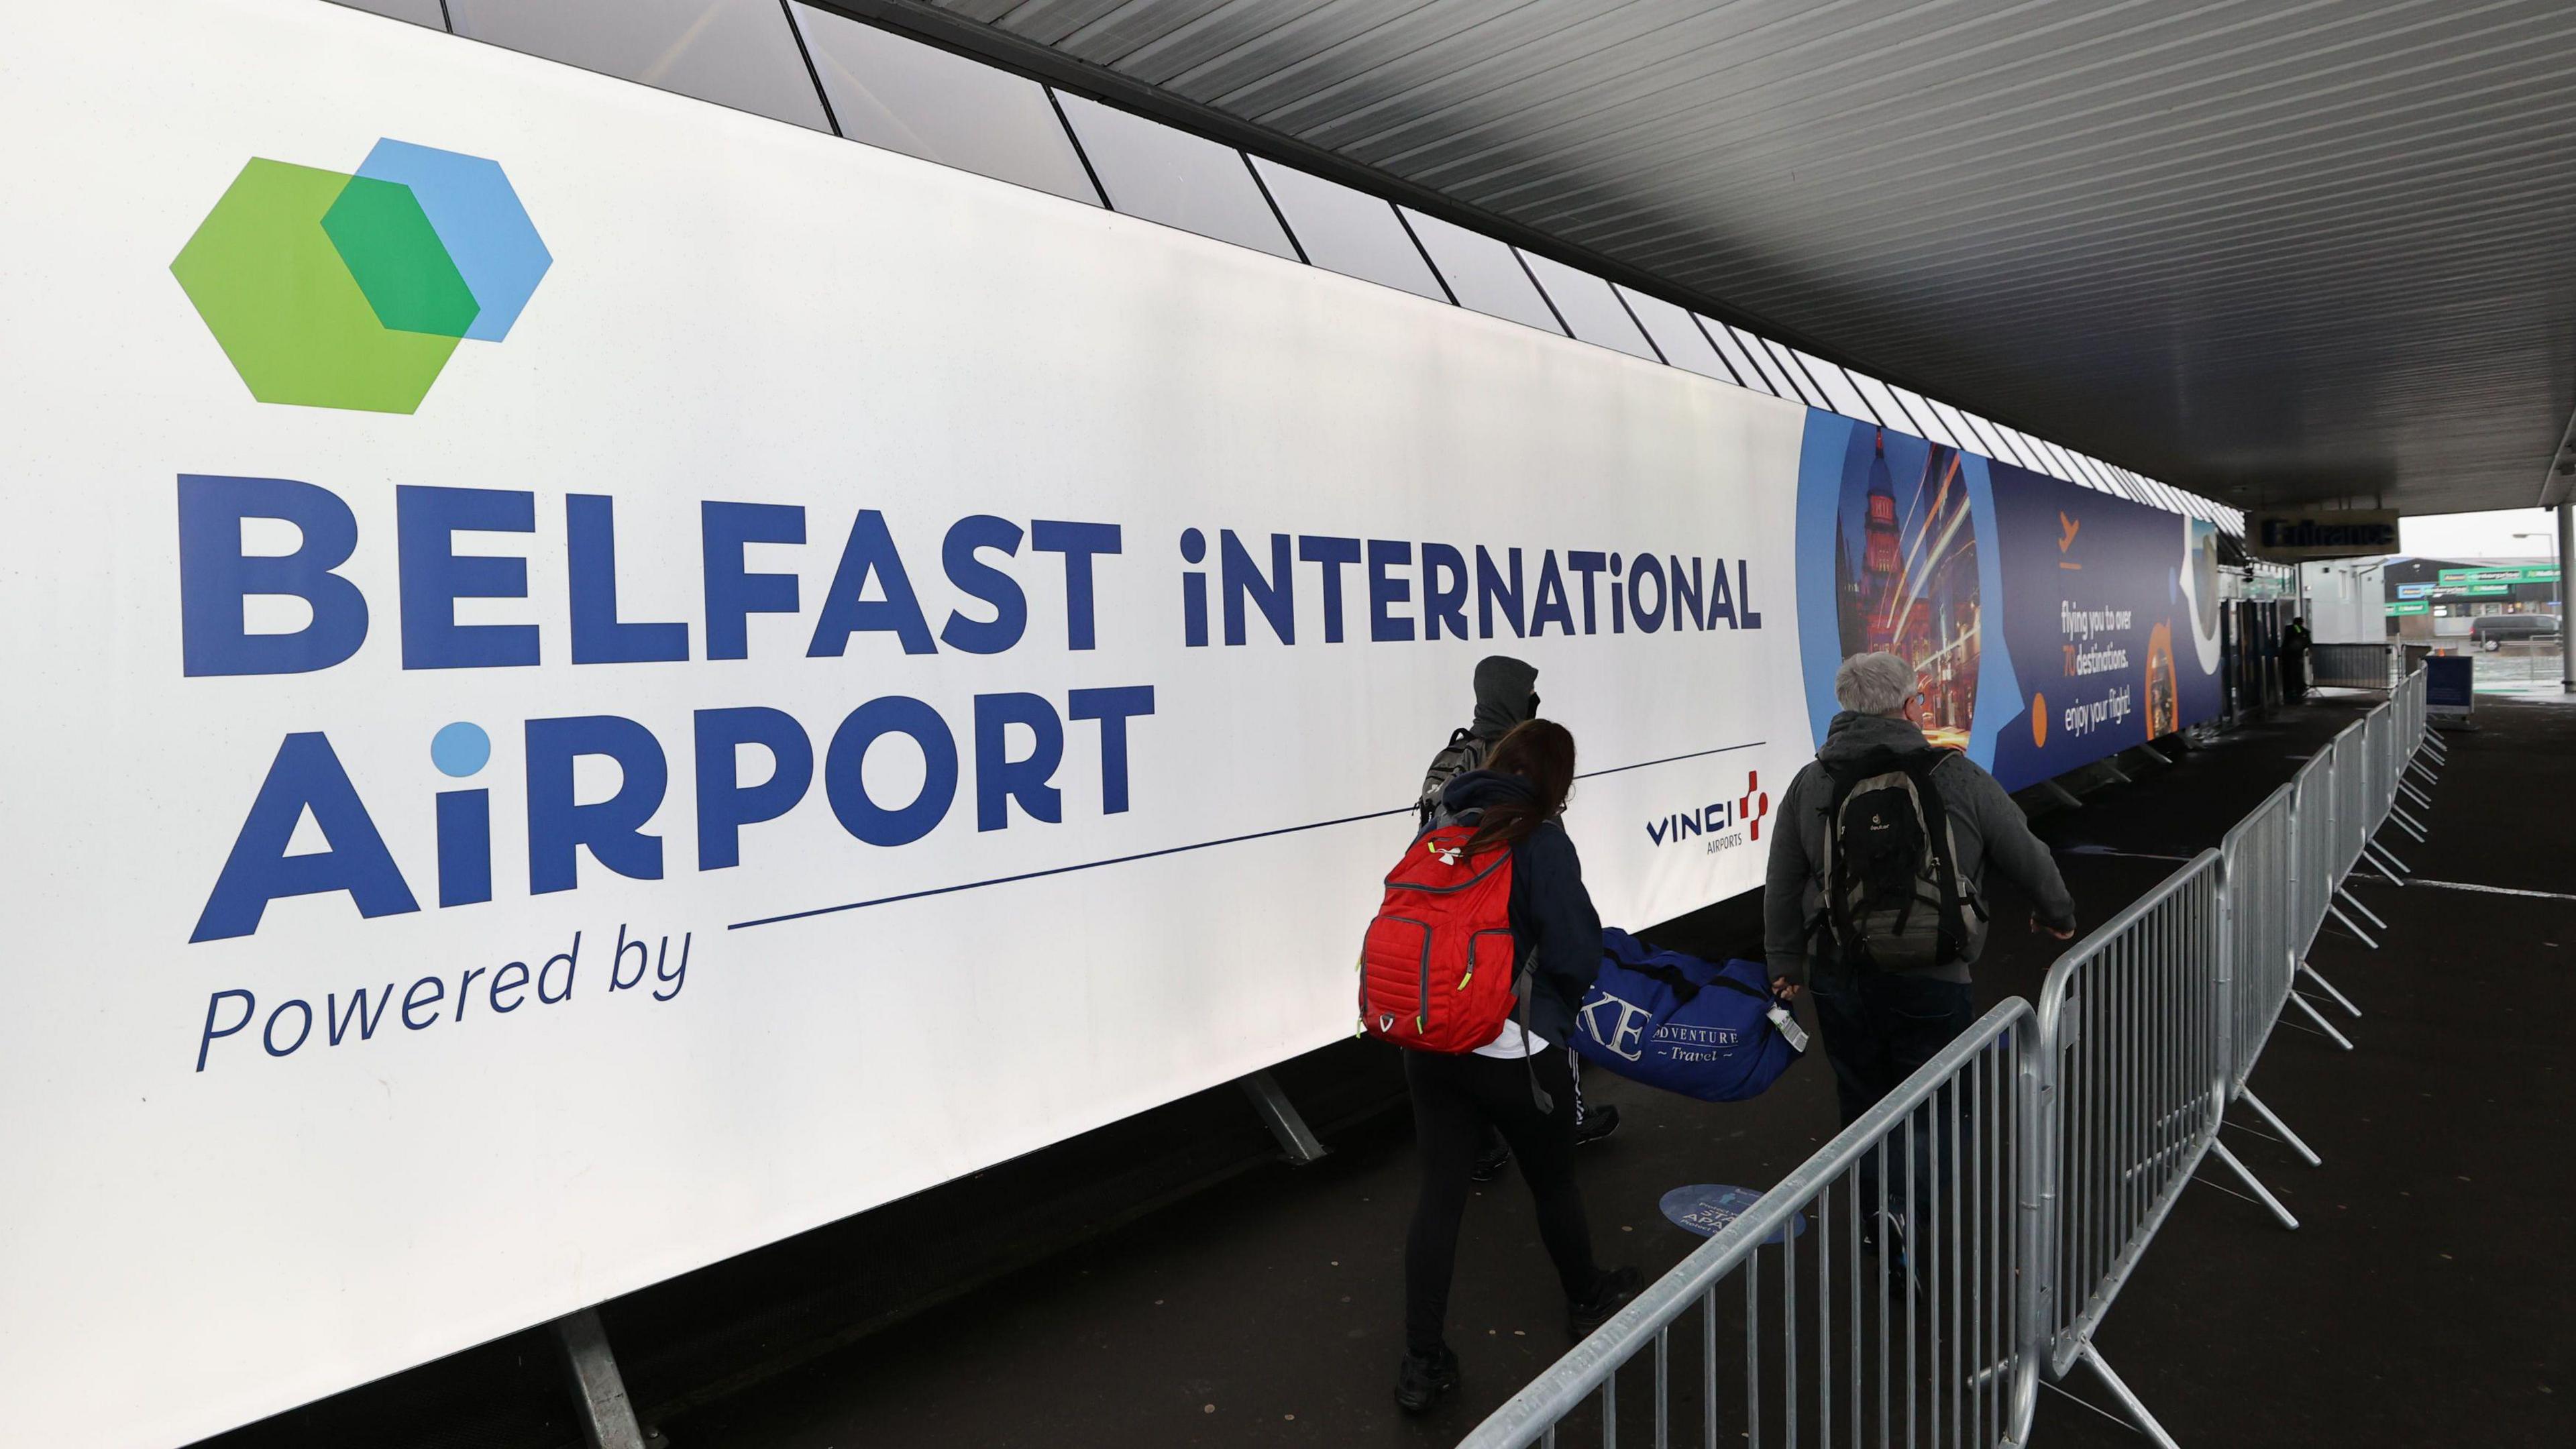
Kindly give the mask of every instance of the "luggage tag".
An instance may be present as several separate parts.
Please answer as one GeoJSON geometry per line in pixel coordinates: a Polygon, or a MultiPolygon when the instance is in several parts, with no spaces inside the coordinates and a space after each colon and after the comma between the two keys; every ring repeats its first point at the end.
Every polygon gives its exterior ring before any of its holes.
{"type": "Polygon", "coordinates": [[[1775,1002],[1770,1008],[1767,1014],[1775,1029],[1787,1040],[1794,1050],[1803,1053],[1807,1048],[1809,1037],[1787,1008],[1775,1002]]]}

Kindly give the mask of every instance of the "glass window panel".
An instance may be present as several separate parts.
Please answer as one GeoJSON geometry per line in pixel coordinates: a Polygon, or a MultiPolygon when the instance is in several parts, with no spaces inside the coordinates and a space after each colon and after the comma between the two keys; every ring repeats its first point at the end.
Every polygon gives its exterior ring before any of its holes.
{"type": "Polygon", "coordinates": [[[1753,333],[1728,325],[1728,330],[1769,388],[1776,395],[1792,401],[1808,402],[1804,392],[1787,377],[1775,355],[1753,333]]]}
{"type": "Polygon", "coordinates": [[[1979,453],[1991,459],[2009,461],[2008,456],[1999,448],[1991,437],[1976,426],[1977,418],[1944,402],[1926,398],[1925,405],[1936,412],[1945,426],[1959,439],[1967,450],[1979,453]]]}
{"type": "Polygon", "coordinates": [[[1522,258],[1574,337],[1651,361],[1663,361],[1606,280],[1542,256],[1522,252],[1522,258]]]}
{"type": "Polygon", "coordinates": [[[1241,152],[1215,142],[1072,94],[1057,95],[1112,209],[1293,260],[1298,257],[1241,152]]]}
{"type": "Polygon", "coordinates": [[[1695,320],[1722,357],[1736,371],[1739,381],[1746,387],[1776,396],[1779,390],[1763,373],[1753,358],[1745,349],[1740,338],[1724,323],[1694,313],[1695,320]]]}
{"type": "Polygon", "coordinates": [[[1923,435],[1932,441],[1969,451],[1979,451],[1972,441],[1962,439],[1950,429],[1945,421],[1922,395],[1891,384],[1890,389],[1908,415],[1921,425],[1923,435]]]}
{"type": "Polygon", "coordinates": [[[2054,476],[2089,488],[2093,486],[2073,467],[2070,459],[2049,440],[2025,434],[2045,462],[2045,470],[2054,476]]]}
{"type": "Polygon", "coordinates": [[[2117,478],[2095,460],[2081,453],[2072,453],[2073,458],[2086,475],[2106,490],[2124,497],[2135,499],[2141,496],[2123,480],[2117,478]]]}
{"type": "Polygon", "coordinates": [[[1913,431],[1913,425],[1903,412],[1885,383],[1874,377],[1854,369],[1846,369],[1847,376],[1875,412],[1886,425],[1904,431],[1913,431]]]}
{"type": "Polygon", "coordinates": [[[1390,202],[1257,156],[1251,160],[1310,263],[1443,302],[1450,299],[1390,202]]]}
{"type": "Polygon", "coordinates": [[[1563,330],[1513,249],[1498,240],[1406,208],[1403,213],[1460,306],[1562,335],[1563,330]]]}
{"type": "Polygon", "coordinates": [[[1617,292],[1669,364],[1724,382],[1736,383],[1740,381],[1685,309],[1669,302],[1621,287],[1617,292]]]}
{"type": "Polygon", "coordinates": [[[785,13],[773,0],[447,0],[449,15],[458,34],[819,130],[831,129],[785,13]]]}
{"type": "Polygon", "coordinates": [[[2138,493],[2099,462],[2088,455],[2074,453],[2075,462],[2081,467],[2105,489],[2133,499],[2140,497],[2138,493]]]}
{"type": "Polygon", "coordinates": [[[2049,456],[2039,440],[2019,429],[2006,428],[2008,435],[2013,444],[2026,456],[2030,458],[2035,469],[2049,476],[2059,476],[2062,470],[2049,456]]]}
{"type": "Polygon", "coordinates": [[[2122,491],[2099,478],[2083,466],[2079,458],[2069,449],[2052,441],[2049,445],[2055,455],[2063,460],[2067,470],[2065,476],[2088,487],[2122,496],[2122,491]]]}
{"type": "Polygon", "coordinates": [[[1960,410],[1960,415],[1985,442],[1990,457],[2027,468],[2031,464],[2012,444],[1998,425],[1980,415],[1960,410]]]}
{"type": "Polygon", "coordinates": [[[1792,349],[1795,358],[1806,370],[1810,378],[1822,387],[1830,404],[1835,411],[1864,422],[1877,423],[1882,421],[1859,392],[1844,369],[1837,365],[1799,350],[1792,349]]]}
{"type": "Polygon", "coordinates": [[[1783,381],[1786,396],[1797,397],[1811,406],[1827,408],[1820,390],[1789,358],[1787,347],[1746,331],[1745,335],[1759,357],[1772,363],[1775,372],[1783,381]]]}
{"type": "Polygon", "coordinates": [[[2044,471],[2035,457],[2030,454],[2014,431],[1990,419],[1986,419],[1979,415],[1969,415],[1981,424],[2000,447],[2004,456],[2020,466],[2033,471],[2044,471]]]}
{"type": "Polygon", "coordinates": [[[342,5],[404,20],[443,32],[448,26],[439,0],[336,0],[342,5]]]}
{"type": "Polygon", "coordinates": [[[1945,403],[1927,397],[1922,399],[1922,404],[1937,417],[1939,424],[1959,440],[1965,451],[1980,453],[1991,459],[2001,456],[1991,441],[1972,429],[1967,415],[1945,403]]]}
{"type": "Polygon", "coordinates": [[[2024,436],[2046,461],[2046,471],[2063,480],[2091,486],[2083,482],[2082,476],[2056,445],[2048,440],[2025,434],[2024,436]]]}
{"type": "Polygon", "coordinates": [[[1096,205],[1100,201],[1044,88],[1037,82],[847,18],[799,4],[793,10],[842,135],[857,141],[1096,205]]]}

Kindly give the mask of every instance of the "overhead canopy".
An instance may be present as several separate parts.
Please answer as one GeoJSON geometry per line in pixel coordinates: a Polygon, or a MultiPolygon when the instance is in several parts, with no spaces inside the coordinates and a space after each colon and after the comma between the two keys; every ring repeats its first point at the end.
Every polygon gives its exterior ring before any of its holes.
{"type": "Polygon", "coordinates": [[[1214,120],[1420,188],[1842,359],[2238,506],[2336,500],[2427,514],[2537,502],[2576,400],[2576,10],[2564,0],[2117,0],[1632,0],[853,0],[839,5],[1132,102],[1214,120]]]}

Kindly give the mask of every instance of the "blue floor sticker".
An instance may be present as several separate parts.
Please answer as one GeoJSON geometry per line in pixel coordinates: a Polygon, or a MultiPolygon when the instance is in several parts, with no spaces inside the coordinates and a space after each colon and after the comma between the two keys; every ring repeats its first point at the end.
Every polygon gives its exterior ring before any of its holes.
{"type": "MultiPolygon", "coordinates": [[[[1720,1184],[1700,1184],[1677,1187],[1667,1192],[1660,1201],[1660,1209],[1674,1224],[1704,1237],[1714,1236],[1758,1203],[1763,1194],[1750,1188],[1720,1184]]],[[[1801,1236],[1806,1232],[1806,1220],[1802,1213],[1791,1216],[1787,1227],[1801,1236]]],[[[1777,1229],[1764,1240],[1765,1246],[1783,1243],[1783,1234],[1777,1229]]]]}

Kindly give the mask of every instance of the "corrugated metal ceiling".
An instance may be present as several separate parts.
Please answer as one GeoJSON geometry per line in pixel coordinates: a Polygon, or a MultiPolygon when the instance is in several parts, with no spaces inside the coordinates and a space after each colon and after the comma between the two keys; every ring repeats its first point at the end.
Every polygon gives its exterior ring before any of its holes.
{"type": "Polygon", "coordinates": [[[1027,66],[1033,54],[1118,101],[1146,93],[1323,151],[1629,268],[1879,372],[2232,503],[2333,499],[2426,512],[2529,505],[2576,400],[2576,3],[2562,0],[1465,0],[876,0],[851,6],[1027,66]]]}

